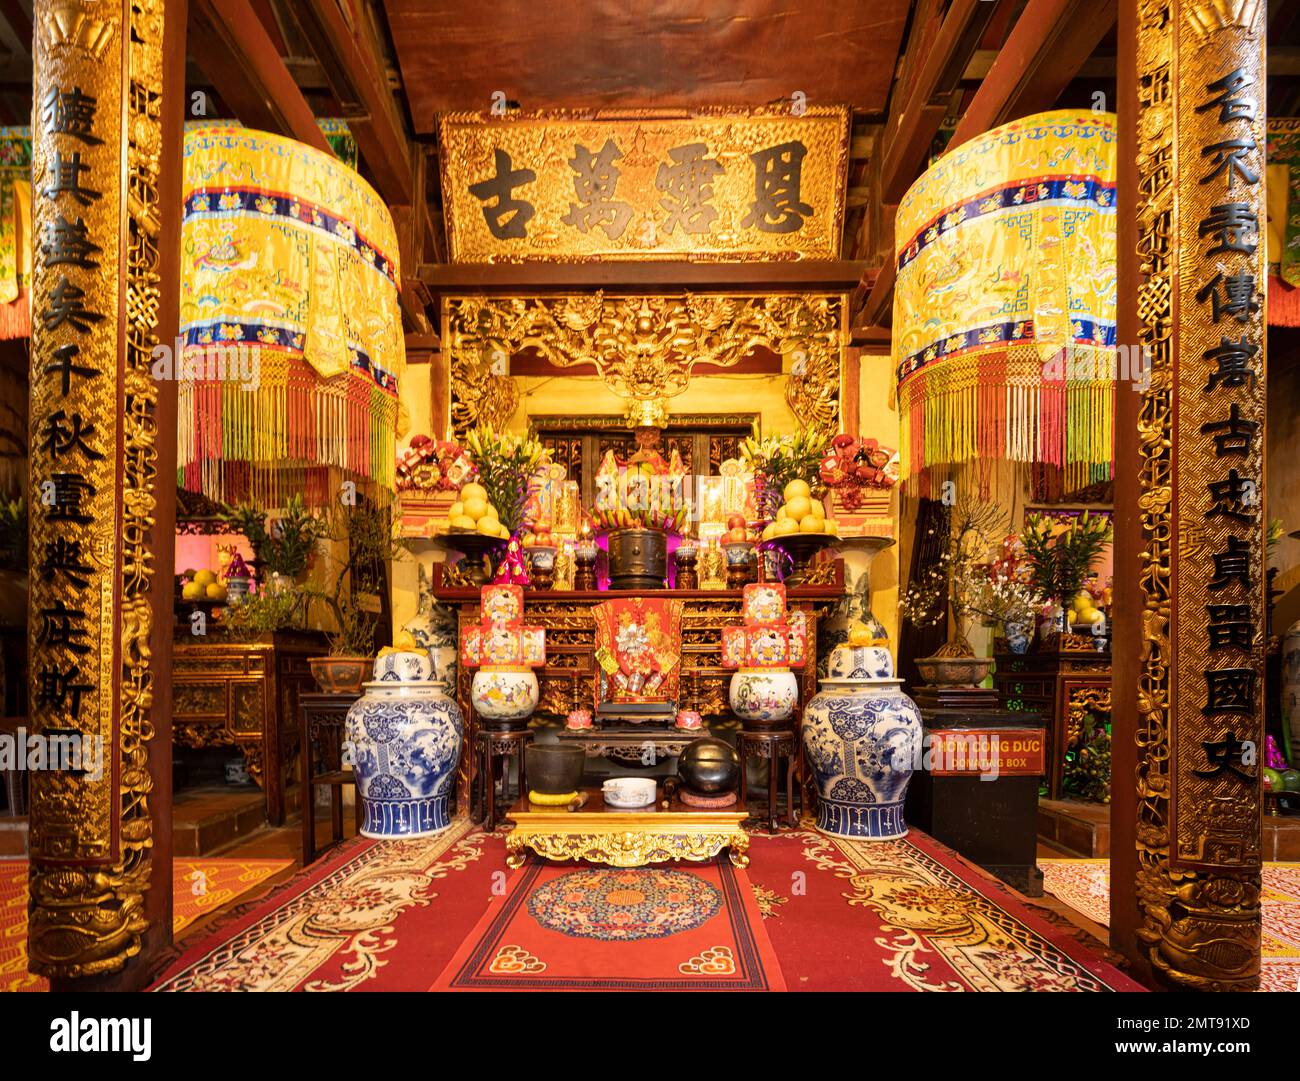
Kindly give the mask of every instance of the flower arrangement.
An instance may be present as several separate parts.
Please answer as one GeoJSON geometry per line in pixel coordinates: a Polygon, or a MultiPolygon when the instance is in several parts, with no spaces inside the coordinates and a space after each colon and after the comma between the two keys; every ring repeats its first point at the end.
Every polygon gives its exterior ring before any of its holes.
{"type": "Polygon", "coordinates": [[[1086,578],[1101,552],[1111,540],[1112,528],[1108,517],[1085,511],[1067,523],[1052,517],[1036,514],[1027,516],[1021,542],[1030,571],[1030,582],[1040,594],[1064,609],[1079,593],[1086,578]]]}
{"type": "Polygon", "coordinates": [[[523,524],[525,507],[531,492],[538,482],[537,475],[539,467],[548,461],[548,451],[531,432],[525,436],[499,431],[487,426],[482,426],[468,433],[465,442],[465,450],[477,474],[477,483],[485,490],[487,502],[496,510],[499,522],[509,536],[518,531],[523,524]]]}
{"type": "Polygon", "coordinates": [[[969,604],[969,611],[987,625],[1002,623],[1031,625],[1047,599],[1033,586],[1029,565],[1020,556],[1022,551],[1018,538],[1010,536],[1004,539],[999,557],[985,565],[972,564],[963,571],[970,577],[963,585],[969,604]]]}
{"type": "Polygon", "coordinates": [[[982,595],[983,561],[993,537],[1005,531],[1004,514],[999,506],[961,496],[950,509],[948,524],[938,558],[918,580],[909,584],[899,602],[899,613],[918,627],[937,626],[952,612],[952,628],[947,641],[936,653],[936,657],[958,658],[975,656],[966,634],[973,615],[984,615],[975,606],[987,599],[982,595]]]}
{"type": "Polygon", "coordinates": [[[658,453],[636,454],[624,467],[618,464],[610,450],[596,477],[598,488],[591,518],[597,530],[639,528],[681,532],[688,522],[692,504],[686,497],[684,469],[675,451],[671,463],[665,463],[658,453]]]}
{"type": "Polygon", "coordinates": [[[749,437],[741,445],[741,456],[755,477],[755,494],[760,516],[769,521],[774,520],[781,505],[785,488],[793,480],[806,481],[813,490],[813,495],[821,496],[824,486],[819,472],[831,439],[824,433],[811,427],[800,427],[792,434],[760,440],[749,437]]]}

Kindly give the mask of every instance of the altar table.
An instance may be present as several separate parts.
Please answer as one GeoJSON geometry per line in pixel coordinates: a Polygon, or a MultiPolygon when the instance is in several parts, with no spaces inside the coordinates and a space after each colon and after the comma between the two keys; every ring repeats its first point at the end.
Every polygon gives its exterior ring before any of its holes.
{"type": "MultiPolygon", "coordinates": [[[[524,623],[545,629],[546,664],[536,670],[541,694],[536,714],[563,720],[573,707],[593,708],[595,700],[595,624],[591,608],[613,598],[643,596],[668,597],[685,601],[682,622],[683,650],[679,708],[693,708],[707,719],[729,716],[728,687],[734,671],[721,664],[721,630],[724,625],[741,624],[741,590],[595,590],[573,591],[527,589],[525,593],[524,623]]],[[[805,610],[808,622],[808,658],[800,673],[800,702],[792,724],[797,734],[803,705],[817,693],[817,620],[828,616],[844,596],[843,563],[837,560],[819,565],[819,581],[790,588],[787,593],[788,608],[805,610]]],[[[481,620],[479,588],[445,583],[445,565],[435,563],[432,587],[435,600],[458,611],[458,640],[463,629],[481,620]]],[[[467,722],[465,747],[472,747],[480,723],[469,698],[473,672],[460,664],[457,670],[457,698],[467,722]]],[[[467,800],[472,789],[474,755],[463,752],[457,782],[461,798],[467,800]]],[[[602,730],[595,729],[582,733],[584,741],[597,746],[602,730]]],[[[655,728],[653,739],[678,738],[678,733],[655,728]]]]}

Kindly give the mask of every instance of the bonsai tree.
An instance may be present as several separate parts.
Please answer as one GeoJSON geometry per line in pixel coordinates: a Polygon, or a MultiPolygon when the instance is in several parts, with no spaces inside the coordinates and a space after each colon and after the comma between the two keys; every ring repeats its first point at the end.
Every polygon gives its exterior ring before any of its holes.
{"type": "Polygon", "coordinates": [[[963,495],[950,507],[947,529],[939,556],[934,565],[926,569],[919,580],[910,583],[899,604],[899,613],[921,627],[937,625],[951,614],[951,629],[946,642],[933,656],[948,658],[974,657],[974,651],[967,637],[967,629],[977,612],[980,567],[994,537],[1005,533],[1003,511],[995,504],[979,501],[963,495]]]}
{"type": "Polygon", "coordinates": [[[346,556],[337,568],[332,587],[315,595],[332,611],[337,629],[330,637],[331,656],[369,656],[374,653],[378,618],[363,605],[361,595],[382,588],[384,566],[406,550],[406,542],[394,536],[391,510],[367,501],[355,504],[340,504],[327,510],[321,539],[346,545],[346,556]]]}

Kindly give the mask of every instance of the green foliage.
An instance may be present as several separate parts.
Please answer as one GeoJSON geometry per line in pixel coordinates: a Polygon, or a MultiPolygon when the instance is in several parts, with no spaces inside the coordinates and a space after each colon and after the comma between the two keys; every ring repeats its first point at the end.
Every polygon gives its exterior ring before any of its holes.
{"type": "Polygon", "coordinates": [[[374,651],[378,618],[361,606],[359,594],[381,589],[383,567],[406,552],[407,543],[395,534],[391,509],[365,502],[357,504],[337,503],[324,512],[322,537],[346,547],[346,557],[337,570],[332,589],[318,596],[333,612],[338,629],[330,636],[331,656],[370,656],[374,651]]]}
{"type": "Polygon", "coordinates": [[[1041,515],[1028,515],[1021,540],[1026,559],[1031,569],[1031,582],[1038,593],[1051,598],[1064,607],[1083,586],[1084,581],[1101,552],[1111,540],[1112,530],[1109,520],[1086,511],[1068,525],[1041,515]]]}
{"type": "Polygon", "coordinates": [[[254,640],[265,634],[283,630],[304,628],[307,610],[312,596],[312,590],[293,588],[276,591],[261,588],[240,604],[225,608],[224,622],[230,638],[241,641],[254,640]]]}
{"type": "Polygon", "coordinates": [[[772,518],[781,504],[783,488],[791,481],[797,479],[805,480],[815,492],[820,489],[819,470],[830,441],[829,436],[811,427],[803,427],[788,435],[757,440],[751,437],[744,440],[741,446],[742,457],[748,462],[755,475],[760,503],[767,516],[772,518]]]}
{"type": "Polygon", "coordinates": [[[223,513],[222,518],[233,530],[247,537],[254,550],[263,581],[276,573],[295,579],[308,568],[319,542],[327,530],[326,520],[306,507],[301,496],[294,494],[279,515],[270,515],[250,504],[242,504],[223,513]]]}

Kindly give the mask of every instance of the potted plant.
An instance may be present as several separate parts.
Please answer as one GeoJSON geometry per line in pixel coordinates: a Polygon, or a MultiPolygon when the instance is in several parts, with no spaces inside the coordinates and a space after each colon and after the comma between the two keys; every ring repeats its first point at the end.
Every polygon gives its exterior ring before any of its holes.
{"type": "Polygon", "coordinates": [[[992,537],[1005,532],[1003,513],[997,505],[960,496],[950,509],[948,526],[939,557],[917,582],[910,583],[899,604],[899,613],[919,626],[934,626],[951,616],[947,641],[930,657],[918,658],[916,662],[923,678],[931,685],[947,687],[977,686],[987,674],[993,659],[977,657],[967,637],[967,630],[977,612],[975,608],[978,573],[975,568],[982,563],[992,537]]]}
{"type": "Polygon", "coordinates": [[[1082,588],[1085,580],[1101,552],[1111,540],[1112,528],[1108,518],[1085,511],[1067,523],[1051,517],[1036,514],[1027,516],[1021,542],[1030,571],[1030,581],[1035,590],[1055,605],[1056,623],[1052,630],[1060,632],[1069,630],[1064,617],[1071,600],[1082,588]]]}
{"type": "Polygon", "coordinates": [[[377,618],[363,603],[364,577],[392,559],[404,549],[404,542],[394,537],[392,517],[388,509],[367,503],[355,505],[341,505],[326,512],[322,538],[346,544],[346,557],[336,570],[332,589],[313,593],[313,598],[324,602],[333,614],[336,629],[329,635],[330,651],[326,657],[309,658],[309,666],[321,689],[330,693],[359,694],[372,665],[376,647],[377,618]]]}
{"type": "Polygon", "coordinates": [[[327,528],[325,520],[307,508],[300,495],[294,494],[278,514],[269,514],[251,504],[241,504],[222,513],[222,517],[231,530],[246,537],[253,549],[259,580],[270,590],[284,590],[298,582],[309,568],[319,542],[325,535],[327,528]]]}

